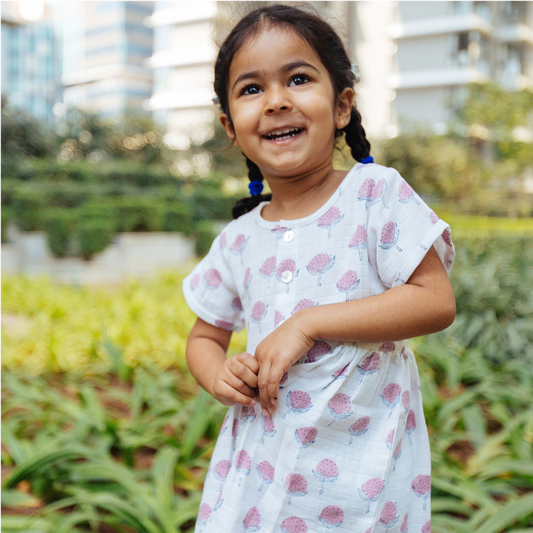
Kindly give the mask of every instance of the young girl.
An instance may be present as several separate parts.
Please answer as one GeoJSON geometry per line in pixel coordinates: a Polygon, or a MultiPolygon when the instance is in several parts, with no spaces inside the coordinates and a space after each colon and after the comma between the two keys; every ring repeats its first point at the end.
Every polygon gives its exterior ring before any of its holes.
{"type": "Polygon", "coordinates": [[[394,170],[373,164],[360,116],[354,105],[354,74],[340,39],[328,24],[313,15],[284,4],[258,9],[240,21],[221,47],[215,68],[215,88],[222,109],[221,122],[232,142],[243,151],[249,168],[251,200],[237,202],[233,220],[215,240],[210,251],[184,282],[184,294],[198,319],[189,337],[187,357],[192,374],[209,393],[230,408],[223,424],[207,476],[196,531],[205,533],[264,532],[302,533],[335,530],[341,533],[394,532],[430,532],[430,455],[415,358],[404,339],[441,330],[452,324],[456,304],[447,275],[454,255],[449,229],[394,170]],[[332,160],[336,136],[344,134],[357,164],[348,172],[333,169],[332,160]],[[247,326],[248,352],[225,358],[231,334],[247,326]],[[272,197],[260,196],[263,177],[270,186],[272,197]]]}

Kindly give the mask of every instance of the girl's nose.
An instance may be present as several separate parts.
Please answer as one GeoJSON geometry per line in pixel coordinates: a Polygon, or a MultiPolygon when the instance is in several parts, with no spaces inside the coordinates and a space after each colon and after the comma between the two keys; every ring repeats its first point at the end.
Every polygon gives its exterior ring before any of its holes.
{"type": "Polygon", "coordinates": [[[270,96],[266,104],[264,112],[267,116],[278,112],[284,112],[292,110],[292,105],[289,98],[285,91],[281,90],[272,90],[269,96],[270,96]]]}

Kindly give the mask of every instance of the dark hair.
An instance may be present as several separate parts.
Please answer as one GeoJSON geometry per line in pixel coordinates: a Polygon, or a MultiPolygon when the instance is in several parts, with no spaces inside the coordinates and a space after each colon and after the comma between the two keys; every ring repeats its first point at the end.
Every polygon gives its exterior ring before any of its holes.
{"type": "MultiPolygon", "coordinates": [[[[340,38],[330,25],[315,14],[282,4],[256,9],[240,20],[223,43],[219,52],[215,66],[214,89],[218,97],[222,111],[231,119],[228,102],[228,87],[230,66],[235,55],[248,39],[257,33],[267,24],[286,26],[307,42],[314,50],[329,73],[336,98],[345,88],[354,86],[355,78],[348,55],[340,38]]],[[[336,136],[340,136],[344,132],[353,157],[359,162],[370,154],[370,144],[367,139],[361,121],[361,116],[354,105],[351,111],[351,118],[349,124],[341,130],[336,130],[336,136]]],[[[232,211],[233,217],[237,218],[255,207],[261,202],[271,199],[271,195],[258,195],[244,198],[238,201],[232,211]]],[[[258,166],[245,155],[251,181],[257,180],[262,181],[263,177],[258,166]]]]}

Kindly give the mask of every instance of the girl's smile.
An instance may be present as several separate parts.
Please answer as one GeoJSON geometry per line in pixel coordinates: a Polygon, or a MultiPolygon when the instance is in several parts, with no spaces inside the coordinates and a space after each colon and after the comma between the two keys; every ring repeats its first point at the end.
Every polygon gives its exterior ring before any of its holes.
{"type": "Polygon", "coordinates": [[[317,173],[325,176],[331,172],[336,127],[348,124],[354,90],[349,89],[336,99],[329,73],[312,47],[294,32],[281,27],[268,27],[244,44],[234,56],[230,69],[228,91],[230,116],[222,114],[221,121],[231,139],[253,161],[257,164],[272,188],[281,180],[286,183],[289,177],[291,181],[317,173]]]}

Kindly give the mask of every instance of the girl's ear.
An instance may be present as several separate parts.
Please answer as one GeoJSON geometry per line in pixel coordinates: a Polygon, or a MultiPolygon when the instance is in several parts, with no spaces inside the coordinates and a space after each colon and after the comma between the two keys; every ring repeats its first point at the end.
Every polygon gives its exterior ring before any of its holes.
{"type": "Polygon", "coordinates": [[[351,112],[354,100],[355,94],[354,90],[350,87],[347,87],[338,95],[337,100],[335,114],[335,124],[337,129],[341,129],[347,126],[350,121],[351,116],[351,112]]]}
{"type": "Polygon", "coordinates": [[[220,121],[226,133],[232,142],[235,146],[238,146],[238,144],[233,126],[233,125],[230,118],[229,117],[226,113],[221,113],[220,117],[220,121]]]}

